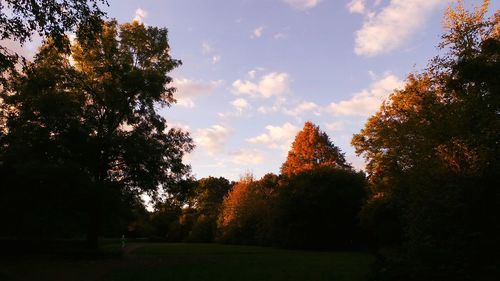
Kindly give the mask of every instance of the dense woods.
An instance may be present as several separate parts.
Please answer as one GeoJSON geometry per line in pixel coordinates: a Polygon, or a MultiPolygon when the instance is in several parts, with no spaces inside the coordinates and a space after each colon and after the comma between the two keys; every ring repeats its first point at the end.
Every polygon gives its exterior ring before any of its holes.
{"type": "Polygon", "coordinates": [[[363,223],[375,234],[383,259],[383,273],[379,278],[415,280],[441,280],[451,277],[455,280],[486,280],[487,276],[499,276],[498,259],[500,224],[498,216],[500,211],[499,172],[499,129],[500,89],[498,81],[500,74],[500,16],[498,12],[490,19],[485,18],[486,4],[472,12],[467,12],[460,3],[456,8],[448,10],[445,19],[446,30],[441,46],[443,53],[432,60],[426,70],[409,76],[403,89],[393,93],[377,113],[368,120],[363,130],[353,138],[352,143],[358,152],[368,160],[367,171],[370,184],[370,196],[361,213],[363,223]]]}
{"type": "MultiPolygon", "coordinates": [[[[438,54],[425,69],[408,75],[403,88],[393,92],[352,140],[357,154],[364,157],[367,164],[365,172],[356,170],[347,162],[343,153],[317,125],[307,121],[297,134],[278,175],[270,173],[259,179],[250,173],[243,175],[236,183],[222,177],[194,178],[182,158],[195,147],[188,132],[170,127],[158,111],[175,103],[175,93],[169,73],[182,63],[171,57],[166,29],[146,26],[136,21],[124,24],[102,20],[96,1],[89,1],[90,6],[82,6],[84,1],[73,1],[76,11],[64,20],[64,13],[43,21],[39,17],[40,10],[21,5],[13,12],[30,20],[25,24],[6,26],[6,20],[0,23],[7,31],[2,38],[24,41],[34,30],[47,37],[32,62],[24,61],[0,47],[0,68],[2,75],[0,94],[0,162],[1,194],[0,201],[1,237],[13,239],[86,239],[90,247],[98,247],[98,237],[145,237],[154,241],[177,242],[210,242],[321,250],[371,250],[378,258],[372,274],[373,280],[493,280],[490,276],[500,276],[500,181],[498,175],[500,168],[500,11],[486,18],[488,1],[470,13],[460,4],[448,9],[444,20],[446,28],[438,54]],[[140,198],[145,193],[152,198],[153,212],[147,210],[140,198]],[[63,32],[77,27],[76,38],[71,41],[63,32]]],[[[53,4],[45,8],[59,12],[66,7],[53,4]]]]}

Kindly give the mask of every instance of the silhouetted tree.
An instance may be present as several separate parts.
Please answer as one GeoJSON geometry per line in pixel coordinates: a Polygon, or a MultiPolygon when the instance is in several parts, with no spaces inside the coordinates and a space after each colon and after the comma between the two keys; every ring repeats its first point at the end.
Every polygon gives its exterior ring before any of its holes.
{"type": "MultiPolygon", "coordinates": [[[[404,88],[395,92],[376,114],[370,118],[361,132],[354,137],[352,142],[359,154],[363,154],[368,161],[367,169],[371,185],[371,196],[362,214],[365,222],[376,229],[380,238],[389,229],[397,229],[399,243],[393,244],[392,256],[384,255],[385,261],[383,271],[379,278],[385,277],[394,280],[490,280],[491,276],[498,276],[500,238],[500,194],[498,174],[500,167],[499,139],[500,85],[497,80],[500,75],[500,15],[498,10],[490,20],[484,18],[489,1],[484,1],[484,5],[471,14],[459,3],[456,8],[448,10],[445,19],[446,32],[441,46],[448,52],[435,58],[424,73],[410,75],[404,88]]],[[[388,246],[386,239],[381,239],[383,246],[388,246]]]]}
{"type": "MultiPolygon", "coordinates": [[[[10,40],[18,42],[22,44],[28,40],[36,33],[44,37],[51,38],[56,46],[61,50],[68,49],[69,43],[65,38],[65,32],[70,31],[75,31],[78,26],[78,32],[89,35],[97,31],[101,23],[101,18],[104,14],[99,7],[100,4],[104,5],[108,4],[106,0],[43,0],[30,1],[6,0],[0,2],[0,36],[0,40],[10,40]]],[[[14,65],[18,59],[18,54],[4,46],[0,46],[0,72],[2,73],[6,68],[14,65]]]]}
{"type": "MultiPolygon", "coordinates": [[[[95,40],[89,41],[87,37],[77,37],[77,41],[72,47],[72,64],[67,55],[59,50],[51,40],[42,47],[33,64],[28,66],[22,75],[12,76],[8,87],[2,89],[3,109],[7,117],[1,144],[1,168],[11,181],[2,188],[22,192],[35,189],[47,183],[46,177],[51,176],[51,183],[46,185],[49,191],[61,188],[78,190],[85,195],[88,218],[87,238],[92,245],[96,245],[107,198],[126,193],[136,196],[145,191],[154,197],[160,185],[167,190],[189,172],[189,166],[182,164],[182,156],[193,148],[191,139],[187,133],[177,129],[168,129],[165,119],[158,114],[157,106],[168,106],[175,101],[173,97],[174,88],[167,86],[173,80],[166,74],[179,65],[180,61],[170,58],[166,29],[145,26],[136,22],[120,25],[112,21],[103,24],[102,31],[95,40]],[[17,181],[27,181],[25,185],[19,185],[17,181]]],[[[73,199],[62,195],[61,199],[69,202],[73,199]]]]}
{"type": "Polygon", "coordinates": [[[194,195],[192,198],[193,205],[197,212],[197,217],[190,234],[188,241],[210,242],[214,241],[217,229],[217,221],[224,198],[228,193],[232,186],[231,182],[222,177],[217,178],[213,177],[209,177],[207,178],[203,178],[197,181],[197,185],[194,191],[194,195]]]}
{"type": "Polygon", "coordinates": [[[365,199],[366,183],[364,174],[353,170],[327,167],[320,167],[305,171],[286,178],[282,182],[278,191],[278,196],[274,202],[277,206],[273,223],[274,239],[276,244],[287,247],[321,249],[351,249],[358,248],[361,241],[358,214],[365,199]]]}

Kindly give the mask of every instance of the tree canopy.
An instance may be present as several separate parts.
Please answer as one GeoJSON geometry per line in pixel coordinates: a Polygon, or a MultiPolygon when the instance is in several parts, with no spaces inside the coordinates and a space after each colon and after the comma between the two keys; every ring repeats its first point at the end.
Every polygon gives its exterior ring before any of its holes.
{"type": "Polygon", "coordinates": [[[175,89],[168,86],[172,79],[167,74],[181,63],[171,58],[166,29],[145,26],[136,22],[120,25],[112,21],[103,23],[102,30],[92,42],[86,37],[78,37],[71,49],[71,57],[59,49],[51,38],[42,46],[33,63],[28,65],[21,74],[11,76],[7,87],[3,89],[0,97],[4,100],[2,108],[4,119],[0,158],[1,167],[8,179],[5,189],[21,192],[36,188],[30,184],[23,186],[17,183],[35,177],[40,173],[30,173],[37,167],[48,167],[53,177],[53,183],[47,187],[49,191],[57,186],[70,185],[61,172],[68,169],[80,179],[73,187],[88,195],[90,231],[88,235],[95,238],[99,230],[100,216],[106,206],[104,198],[109,198],[110,193],[125,193],[136,194],[145,191],[154,196],[161,185],[166,190],[189,172],[191,168],[182,162],[183,155],[192,150],[193,144],[189,134],[178,129],[168,128],[165,119],[157,113],[160,106],[168,106],[175,101],[173,94],[175,89]]]}
{"type": "Polygon", "coordinates": [[[343,153],[330,140],[328,136],[325,132],[321,131],[319,127],[310,122],[306,122],[303,128],[296,136],[291,149],[288,153],[287,159],[283,164],[281,168],[282,174],[290,175],[297,174],[303,171],[323,167],[352,168],[346,161],[343,153]]]}
{"type": "MultiPolygon", "coordinates": [[[[80,34],[86,33],[88,36],[98,30],[101,20],[104,15],[99,5],[107,5],[107,0],[44,0],[28,1],[6,0],[0,2],[0,36],[0,40],[10,40],[18,42],[22,44],[36,33],[46,38],[50,37],[59,49],[67,49],[69,41],[65,40],[65,32],[70,31],[75,31],[77,27],[80,34]]],[[[15,64],[18,58],[18,54],[4,46],[0,46],[0,72],[3,72],[6,68],[15,64]]]]}
{"type": "MultiPolygon", "coordinates": [[[[427,70],[409,76],[403,89],[394,92],[375,115],[370,118],[361,132],[353,137],[352,143],[358,154],[362,154],[367,160],[367,170],[371,186],[371,197],[364,208],[363,217],[379,229],[394,229],[394,225],[400,225],[397,241],[401,241],[399,260],[392,259],[395,270],[390,274],[404,273],[417,279],[436,280],[443,276],[453,276],[461,280],[478,280],[493,273],[487,268],[499,260],[486,253],[498,251],[490,247],[498,247],[499,222],[497,215],[500,209],[498,172],[500,168],[498,139],[500,139],[499,101],[500,51],[499,22],[500,16],[498,12],[490,19],[485,18],[488,0],[473,12],[466,11],[460,3],[446,12],[445,23],[446,31],[441,46],[445,53],[433,59],[427,70]]],[[[377,235],[382,236],[387,231],[382,231],[377,235]]]]}

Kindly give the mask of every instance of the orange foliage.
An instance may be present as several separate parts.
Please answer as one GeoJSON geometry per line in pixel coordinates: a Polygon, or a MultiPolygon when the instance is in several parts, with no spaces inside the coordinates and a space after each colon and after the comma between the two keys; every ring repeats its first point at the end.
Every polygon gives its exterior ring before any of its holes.
{"type": "Polygon", "coordinates": [[[306,170],[310,170],[321,167],[350,168],[352,167],[347,163],[343,154],[330,140],[327,134],[319,129],[319,127],[310,122],[306,122],[303,129],[296,136],[291,149],[288,153],[287,161],[282,165],[281,170],[282,174],[291,175],[299,173],[306,170]]]}
{"type": "Polygon", "coordinates": [[[224,200],[222,208],[220,215],[219,223],[221,227],[226,227],[232,223],[237,220],[242,211],[246,209],[244,205],[248,204],[250,194],[250,190],[251,185],[254,181],[253,176],[247,175],[242,177],[239,182],[235,185],[224,200]]]}

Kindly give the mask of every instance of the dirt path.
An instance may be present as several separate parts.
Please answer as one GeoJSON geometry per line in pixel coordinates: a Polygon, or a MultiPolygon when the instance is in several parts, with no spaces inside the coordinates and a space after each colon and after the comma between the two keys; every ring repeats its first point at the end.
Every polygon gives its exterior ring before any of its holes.
{"type": "Polygon", "coordinates": [[[134,256],[133,252],[137,249],[142,247],[145,246],[141,244],[131,243],[127,245],[123,248],[123,256],[126,257],[132,257],[134,256]]]}

